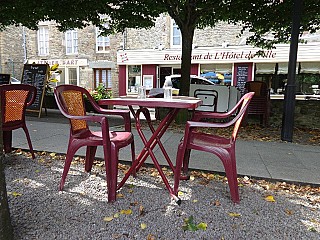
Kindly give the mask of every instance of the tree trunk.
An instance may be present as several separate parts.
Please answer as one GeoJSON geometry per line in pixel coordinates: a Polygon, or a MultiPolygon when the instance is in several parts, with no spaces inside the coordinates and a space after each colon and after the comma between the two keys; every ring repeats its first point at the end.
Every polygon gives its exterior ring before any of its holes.
{"type": "MultiPolygon", "coordinates": [[[[4,171],[3,162],[4,155],[3,152],[3,139],[2,135],[3,135],[2,129],[0,129],[0,240],[1,239],[5,240],[9,240],[13,239],[13,231],[11,223],[10,215],[7,197],[6,184],[4,171]]],[[[2,118],[0,117],[0,128],[1,128],[2,123],[1,125],[2,118]]],[[[0,107],[0,115],[1,117],[2,116],[1,109],[1,105],[0,107]]]]}
{"type": "MultiPolygon", "coordinates": [[[[185,24],[181,30],[182,40],[182,49],[181,70],[181,76],[180,95],[185,96],[189,96],[190,84],[191,59],[192,53],[192,46],[194,31],[195,29],[185,24]]],[[[176,123],[180,124],[184,124],[188,119],[188,110],[186,109],[184,110],[180,110],[176,118],[176,123]]]]}
{"type": "Polygon", "coordinates": [[[194,27],[191,27],[186,24],[186,26],[181,27],[182,43],[182,49],[181,70],[181,82],[180,95],[187,96],[189,95],[190,83],[191,60],[192,54],[192,45],[194,33],[195,30],[194,27]]]}

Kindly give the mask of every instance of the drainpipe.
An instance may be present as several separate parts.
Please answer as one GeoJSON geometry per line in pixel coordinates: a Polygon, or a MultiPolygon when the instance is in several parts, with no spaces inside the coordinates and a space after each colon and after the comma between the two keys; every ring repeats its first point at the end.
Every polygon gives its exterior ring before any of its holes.
{"type": "Polygon", "coordinates": [[[24,59],[23,63],[24,62],[25,65],[27,62],[27,55],[26,40],[25,28],[23,25],[22,30],[23,44],[24,59]]]}
{"type": "Polygon", "coordinates": [[[127,29],[125,29],[123,35],[123,49],[124,51],[127,47],[127,29]]]}

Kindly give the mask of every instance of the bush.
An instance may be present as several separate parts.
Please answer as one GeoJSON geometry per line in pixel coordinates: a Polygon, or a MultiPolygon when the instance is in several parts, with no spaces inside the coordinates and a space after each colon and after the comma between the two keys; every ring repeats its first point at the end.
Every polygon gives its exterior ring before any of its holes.
{"type": "Polygon", "coordinates": [[[112,90],[106,88],[103,84],[99,84],[99,86],[93,90],[89,92],[95,101],[97,101],[101,99],[108,99],[112,98],[112,90]]]}

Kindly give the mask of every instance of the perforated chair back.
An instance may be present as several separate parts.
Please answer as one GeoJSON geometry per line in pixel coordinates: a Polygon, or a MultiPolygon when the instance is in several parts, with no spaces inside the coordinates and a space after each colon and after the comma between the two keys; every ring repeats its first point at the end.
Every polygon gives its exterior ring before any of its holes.
{"type": "Polygon", "coordinates": [[[35,158],[28,130],[26,126],[25,119],[26,108],[31,105],[34,101],[36,96],[36,89],[34,86],[23,84],[7,84],[3,85],[0,85],[0,91],[2,116],[2,129],[4,133],[3,138],[5,146],[5,151],[6,153],[11,151],[11,132],[16,129],[23,128],[27,138],[30,150],[33,158],[35,158]]]}
{"type": "MultiPolygon", "coordinates": [[[[85,89],[74,86],[65,85],[58,88],[57,87],[56,94],[56,100],[60,109],[60,110],[66,117],[67,115],[74,116],[84,116],[86,115],[85,104],[84,96],[86,96],[89,94],[85,89]]],[[[88,130],[88,128],[87,121],[83,120],[73,119],[69,118],[70,123],[71,127],[71,130],[73,134],[78,132],[88,130]]]]}
{"type": "Polygon", "coordinates": [[[260,121],[262,125],[268,125],[269,121],[270,109],[270,93],[268,89],[267,85],[265,82],[257,81],[249,81],[251,82],[247,82],[245,86],[246,92],[254,92],[255,94],[251,101],[249,106],[248,109],[248,114],[251,115],[260,115],[260,121]]]}

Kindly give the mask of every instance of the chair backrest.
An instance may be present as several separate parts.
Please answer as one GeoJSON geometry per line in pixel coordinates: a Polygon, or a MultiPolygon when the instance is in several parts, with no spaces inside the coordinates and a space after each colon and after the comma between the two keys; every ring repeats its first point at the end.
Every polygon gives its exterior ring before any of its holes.
{"type": "Polygon", "coordinates": [[[7,84],[3,85],[0,85],[1,108],[2,112],[2,122],[3,126],[10,125],[14,125],[25,122],[25,115],[26,107],[31,105],[34,101],[36,96],[36,88],[33,86],[25,84],[7,84]]]}
{"type": "Polygon", "coordinates": [[[246,93],[239,101],[235,107],[231,111],[231,112],[235,112],[238,110],[236,117],[231,121],[234,122],[235,122],[234,128],[233,130],[232,137],[231,141],[235,141],[237,137],[240,126],[244,116],[246,113],[250,102],[255,94],[254,92],[248,92],[250,93],[246,93]]]}
{"type": "Polygon", "coordinates": [[[86,116],[85,101],[84,96],[88,97],[90,95],[91,96],[87,90],[81,87],[73,85],[61,85],[54,88],[54,93],[55,97],[58,107],[63,115],[70,119],[71,129],[72,133],[76,133],[84,130],[88,130],[88,123],[84,120],[71,119],[70,116],[86,116]]]}
{"type": "Polygon", "coordinates": [[[268,91],[267,84],[265,82],[259,81],[250,81],[245,84],[245,88],[247,92],[255,92],[255,96],[253,97],[267,97],[268,95],[268,91]]]}

